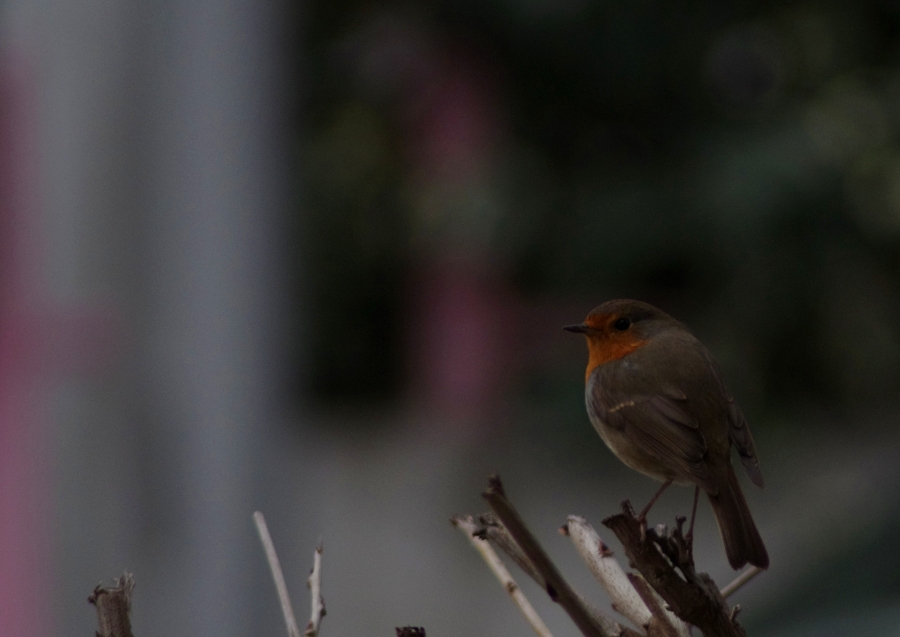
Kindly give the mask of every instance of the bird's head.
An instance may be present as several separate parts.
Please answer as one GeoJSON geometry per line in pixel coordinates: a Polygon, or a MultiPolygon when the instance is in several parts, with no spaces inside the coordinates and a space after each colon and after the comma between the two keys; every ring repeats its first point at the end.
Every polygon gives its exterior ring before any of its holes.
{"type": "Polygon", "coordinates": [[[596,367],[610,361],[619,359],[642,347],[660,330],[675,325],[679,325],[677,321],[660,310],[646,303],[627,299],[608,301],[593,309],[583,323],[565,326],[565,330],[585,335],[588,344],[589,358],[586,374],[586,380],[596,367]]]}

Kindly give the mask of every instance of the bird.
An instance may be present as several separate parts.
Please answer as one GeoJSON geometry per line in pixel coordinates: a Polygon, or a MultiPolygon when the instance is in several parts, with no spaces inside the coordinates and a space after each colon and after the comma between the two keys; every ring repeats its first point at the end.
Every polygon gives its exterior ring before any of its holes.
{"type": "Polygon", "coordinates": [[[581,324],[563,326],[568,331],[585,335],[589,358],[585,374],[585,402],[590,421],[608,447],[625,465],[664,483],[637,518],[644,524],[651,506],[671,484],[695,485],[694,510],[688,535],[691,540],[699,490],[705,491],[715,515],[730,565],[737,571],[748,563],[763,569],[768,568],[769,556],[751,514],[731,462],[731,448],[735,447],[749,479],[762,489],[764,482],[749,424],[726,386],[720,367],[706,347],[682,323],[649,303],[628,299],[608,300],[592,310],[581,324]]]}

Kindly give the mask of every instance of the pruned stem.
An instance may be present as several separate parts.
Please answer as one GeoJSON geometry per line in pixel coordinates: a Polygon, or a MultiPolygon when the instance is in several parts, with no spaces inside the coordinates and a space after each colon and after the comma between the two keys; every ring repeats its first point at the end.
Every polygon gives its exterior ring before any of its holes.
{"type": "Polygon", "coordinates": [[[608,637],[608,633],[585,605],[579,596],[563,578],[506,497],[501,481],[496,475],[489,478],[489,486],[483,495],[493,511],[530,562],[540,574],[545,584],[545,588],[551,599],[562,606],[585,637],[608,637]]]}
{"type": "Polygon", "coordinates": [[[480,529],[471,516],[454,516],[451,521],[467,538],[472,545],[476,549],[495,576],[499,580],[529,624],[539,637],[553,637],[550,631],[526,597],[488,541],[475,535],[480,529]]]}

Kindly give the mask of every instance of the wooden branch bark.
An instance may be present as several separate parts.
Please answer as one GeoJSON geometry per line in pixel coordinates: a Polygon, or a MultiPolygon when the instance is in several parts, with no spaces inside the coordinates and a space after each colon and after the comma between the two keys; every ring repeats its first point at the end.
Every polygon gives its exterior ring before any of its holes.
{"type": "Polygon", "coordinates": [[[493,513],[485,513],[477,517],[481,526],[477,529],[476,536],[494,543],[499,548],[521,569],[542,587],[546,588],[545,580],[512,537],[506,528],[493,513]]]}
{"type": "Polygon", "coordinates": [[[506,528],[511,536],[543,580],[545,589],[552,600],[561,605],[585,637],[611,637],[608,633],[585,605],[578,594],[566,582],[542,548],[526,526],[516,510],[506,497],[502,484],[498,476],[490,476],[488,488],[483,494],[494,513],[506,528]]]}
{"type": "Polygon", "coordinates": [[[626,617],[636,625],[646,629],[648,637],[665,636],[673,634],[677,637],[690,637],[689,626],[673,614],[659,605],[654,597],[651,603],[645,603],[644,596],[630,575],[626,574],[612,552],[601,539],[594,529],[582,516],[569,516],[566,524],[560,530],[569,537],[592,573],[610,597],[612,601],[613,609],[626,617]]]}
{"type": "MultiPolygon", "coordinates": [[[[630,573],[626,576],[641,598],[650,610],[652,616],[647,625],[647,631],[648,637],[682,637],[675,627],[672,622],[668,621],[667,612],[660,604],[655,593],[646,581],[638,574],[630,573]]],[[[681,621],[676,617],[676,621],[681,621]]]]}
{"type": "MultiPolygon", "coordinates": [[[[539,572],[512,537],[507,529],[493,513],[486,513],[478,516],[478,520],[481,525],[473,534],[474,537],[489,541],[497,547],[511,559],[543,589],[547,590],[547,583],[543,574],[539,572]]],[[[639,633],[609,618],[592,603],[576,592],[577,597],[581,604],[607,634],[613,637],[642,637],[639,633]]]]}
{"type": "Polygon", "coordinates": [[[131,600],[135,583],[132,574],[126,572],[122,577],[116,580],[116,586],[112,588],[104,588],[97,586],[89,597],[88,602],[96,606],[98,617],[98,626],[97,637],[133,637],[130,621],[131,600]]]}
{"type": "Polygon", "coordinates": [[[679,518],[677,526],[668,533],[644,528],[635,515],[630,503],[626,500],[622,505],[623,512],[605,519],[603,523],[614,532],[622,544],[632,566],[638,570],[646,581],[666,602],[674,613],[683,620],[700,628],[705,635],[720,637],[746,637],[745,630],[734,620],[739,607],[730,609],[712,579],[705,573],[696,573],[689,546],[684,540],[682,530],[683,518],[679,518]]]}
{"type": "Polygon", "coordinates": [[[480,529],[471,516],[455,516],[451,519],[451,523],[463,532],[471,544],[476,549],[495,576],[501,583],[529,624],[539,637],[554,637],[550,631],[526,597],[488,541],[479,535],[480,529]]]}

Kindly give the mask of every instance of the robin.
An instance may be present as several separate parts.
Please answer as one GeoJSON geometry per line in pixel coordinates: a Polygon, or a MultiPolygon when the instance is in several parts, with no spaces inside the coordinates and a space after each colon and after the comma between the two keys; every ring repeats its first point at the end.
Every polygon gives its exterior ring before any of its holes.
{"type": "Polygon", "coordinates": [[[689,538],[692,534],[694,517],[700,488],[707,494],[720,529],[729,563],[736,570],[748,563],[766,569],[769,564],[768,555],[745,500],[730,460],[731,446],[735,446],[751,482],[762,488],[764,484],[752,436],[743,414],[726,387],[721,370],[709,351],[677,320],[649,304],[633,300],[609,300],[591,311],[583,323],[563,328],[586,336],[589,358],[585,375],[585,400],[590,420],[608,447],[628,466],[664,483],[638,517],[643,521],[655,501],[671,484],[696,485],[689,538]]]}

